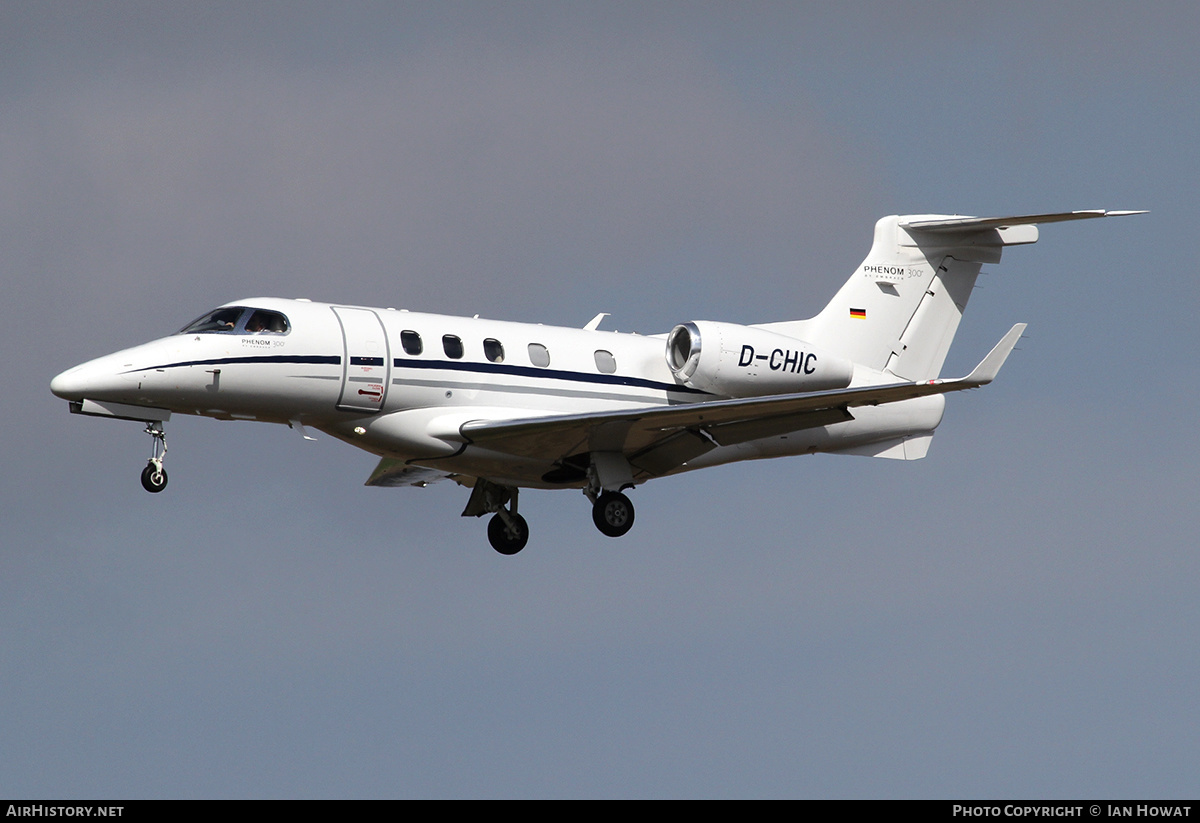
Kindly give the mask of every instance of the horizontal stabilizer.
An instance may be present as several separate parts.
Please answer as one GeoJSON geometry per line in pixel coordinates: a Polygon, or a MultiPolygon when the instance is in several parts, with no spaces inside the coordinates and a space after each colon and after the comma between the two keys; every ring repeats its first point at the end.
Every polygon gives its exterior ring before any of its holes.
{"type": "Polygon", "coordinates": [[[1136,211],[1116,211],[1102,209],[1003,217],[939,217],[931,219],[924,219],[918,216],[901,221],[899,225],[905,229],[936,232],[998,229],[1011,226],[1039,224],[1148,213],[1144,210],[1136,211]]]}

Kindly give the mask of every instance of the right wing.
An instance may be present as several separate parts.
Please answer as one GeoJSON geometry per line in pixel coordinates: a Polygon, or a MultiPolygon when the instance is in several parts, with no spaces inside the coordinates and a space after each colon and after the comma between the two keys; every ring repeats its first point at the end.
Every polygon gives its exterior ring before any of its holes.
{"type": "Polygon", "coordinates": [[[637,472],[657,477],[714,448],[854,419],[849,409],[860,406],[873,406],[979,387],[993,380],[1027,325],[1016,324],[968,376],[959,379],[907,382],[820,392],[713,401],[671,406],[657,406],[606,412],[506,420],[472,420],[459,426],[462,441],[494,452],[524,458],[562,463],[578,472],[587,467],[575,465],[590,452],[621,452],[637,472]]]}

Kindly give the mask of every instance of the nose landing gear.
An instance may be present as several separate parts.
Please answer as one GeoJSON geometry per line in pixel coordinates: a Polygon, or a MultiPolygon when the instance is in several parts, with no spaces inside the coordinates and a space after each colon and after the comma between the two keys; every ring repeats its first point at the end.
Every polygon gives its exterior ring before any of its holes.
{"type": "Polygon", "coordinates": [[[145,432],[153,437],[153,446],[152,455],[141,474],[141,482],[144,489],[152,493],[158,493],[165,489],[168,481],[167,475],[163,467],[167,448],[163,426],[158,422],[149,422],[146,427],[145,432]]]}

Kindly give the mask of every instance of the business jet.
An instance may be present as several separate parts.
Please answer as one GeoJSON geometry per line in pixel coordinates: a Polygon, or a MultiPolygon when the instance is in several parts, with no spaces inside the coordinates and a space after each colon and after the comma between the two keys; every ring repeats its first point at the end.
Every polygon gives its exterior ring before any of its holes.
{"type": "Polygon", "coordinates": [[[578,329],[277,298],[247,299],[219,306],[167,337],[83,363],[54,377],[50,388],[74,413],[143,422],[153,450],[140,478],[145,490],[158,493],[167,486],[165,424],[173,413],[288,425],[308,440],[315,429],[379,456],[366,486],[419,486],[448,478],[472,490],[462,516],[492,515],[486,529],[490,543],[500,554],[516,554],[528,543],[529,527],[518,511],[518,489],[581,489],[591,503],[594,525],[608,537],[624,536],[634,523],[634,507],[624,492],[647,480],[731,462],[821,452],[909,460],[925,457],[949,393],[991,383],[1026,327],[1017,323],[966,377],[945,380],[938,376],[982,265],[999,262],[1003,248],[1037,242],[1039,224],[1144,213],[1094,210],[992,218],[934,215],[893,215],[877,221],[870,254],[822,311],[810,319],[747,325],[713,321],[683,321],[666,334],[646,336],[599,329],[604,313],[578,329]]]}

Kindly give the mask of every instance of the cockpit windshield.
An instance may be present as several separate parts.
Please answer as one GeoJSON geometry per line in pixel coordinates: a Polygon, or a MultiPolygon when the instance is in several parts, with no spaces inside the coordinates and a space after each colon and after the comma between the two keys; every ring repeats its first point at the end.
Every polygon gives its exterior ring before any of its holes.
{"type": "Polygon", "coordinates": [[[245,325],[246,333],[275,333],[282,334],[288,331],[288,322],[281,313],[258,309],[251,314],[245,325]]]}
{"type": "Polygon", "coordinates": [[[267,334],[286,334],[291,329],[287,318],[279,312],[245,307],[223,307],[215,310],[199,318],[183,328],[179,333],[184,334],[218,333],[267,334]]]}

